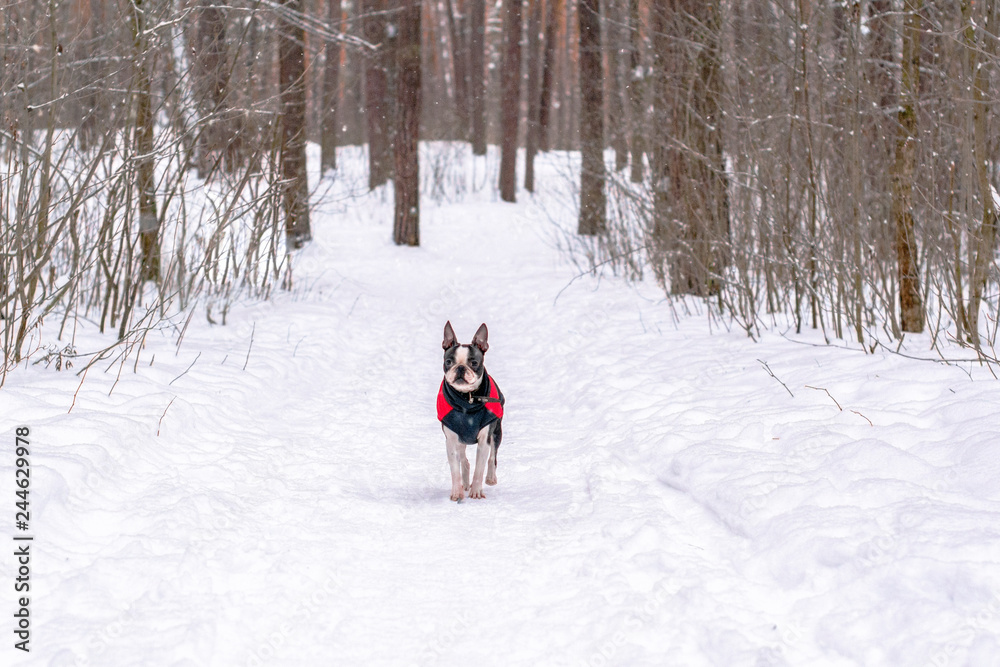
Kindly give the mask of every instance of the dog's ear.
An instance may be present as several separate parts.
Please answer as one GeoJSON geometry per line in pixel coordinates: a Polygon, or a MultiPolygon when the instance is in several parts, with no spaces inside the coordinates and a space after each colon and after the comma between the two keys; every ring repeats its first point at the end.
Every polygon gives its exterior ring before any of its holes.
{"type": "Polygon", "coordinates": [[[479,328],[472,340],[472,344],[484,353],[489,349],[488,340],[488,331],[484,322],[479,328]]]}
{"type": "Polygon", "coordinates": [[[446,350],[457,345],[457,340],[450,321],[447,321],[444,330],[444,334],[442,348],[446,350]]]}

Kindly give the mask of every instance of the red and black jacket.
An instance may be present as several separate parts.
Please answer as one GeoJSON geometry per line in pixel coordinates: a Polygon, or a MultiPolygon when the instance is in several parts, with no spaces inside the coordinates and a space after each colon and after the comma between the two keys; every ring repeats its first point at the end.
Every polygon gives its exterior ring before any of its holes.
{"type": "MultiPolygon", "coordinates": [[[[437,415],[442,424],[457,434],[460,442],[467,444],[476,444],[479,431],[493,422],[501,420],[503,416],[504,396],[488,373],[484,373],[483,380],[478,388],[471,393],[459,392],[443,380],[437,396],[437,415]]],[[[499,427],[494,435],[494,443],[498,448],[502,434],[499,427]]]]}

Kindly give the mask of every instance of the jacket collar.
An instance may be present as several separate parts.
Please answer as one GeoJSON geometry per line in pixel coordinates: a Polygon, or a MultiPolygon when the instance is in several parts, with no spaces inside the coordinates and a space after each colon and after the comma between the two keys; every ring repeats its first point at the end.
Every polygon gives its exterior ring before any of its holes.
{"type": "Polygon", "coordinates": [[[464,413],[471,413],[480,411],[485,408],[485,402],[475,398],[485,397],[489,397],[492,380],[484,368],[484,373],[482,381],[477,389],[472,392],[461,392],[452,387],[449,383],[443,381],[443,394],[449,405],[454,409],[464,413]]]}

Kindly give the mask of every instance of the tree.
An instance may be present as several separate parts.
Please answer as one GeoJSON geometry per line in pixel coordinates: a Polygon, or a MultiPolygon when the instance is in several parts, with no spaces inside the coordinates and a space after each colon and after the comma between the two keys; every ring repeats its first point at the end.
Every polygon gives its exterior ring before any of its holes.
{"type": "MultiPolygon", "coordinates": [[[[872,185],[873,196],[868,205],[870,215],[888,228],[892,225],[891,217],[892,213],[891,178],[896,134],[893,130],[897,100],[897,86],[893,73],[897,68],[893,33],[894,13],[892,0],[868,0],[869,14],[867,22],[869,37],[867,41],[865,74],[867,93],[866,106],[872,109],[865,127],[870,150],[866,165],[865,177],[872,185]]],[[[889,245],[880,245],[878,250],[889,254],[889,245]]]]}
{"type": "MultiPolygon", "coordinates": [[[[81,149],[87,150],[92,146],[99,144],[102,132],[101,124],[107,120],[105,111],[107,107],[107,91],[97,84],[107,67],[99,56],[99,45],[105,10],[104,3],[85,0],[80,3],[80,18],[79,37],[71,46],[71,54],[75,51],[75,59],[80,65],[79,77],[84,84],[79,101],[80,132],[79,137],[81,149]]],[[[8,44],[13,44],[15,40],[8,38],[4,41],[8,44]]],[[[0,119],[4,114],[0,103],[0,119]]]]}
{"type": "Polygon", "coordinates": [[[544,36],[544,45],[542,61],[542,77],[540,95],[540,104],[538,122],[539,148],[543,151],[548,151],[550,146],[549,131],[551,117],[553,90],[555,86],[554,81],[556,28],[556,4],[562,0],[546,0],[546,14],[544,36]]]}
{"type": "Polygon", "coordinates": [[[505,7],[503,60],[501,67],[502,96],[501,109],[501,159],[499,180],[500,196],[503,201],[512,202],[516,201],[516,164],[520,102],[521,70],[521,56],[520,43],[522,30],[521,7],[521,0],[506,0],[505,7]]]}
{"type": "Polygon", "coordinates": [[[139,218],[139,232],[141,252],[140,280],[160,281],[160,267],[159,218],[157,214],[155,192],[153,143],[154,139],[154,117],[151,100],[151,83],[147,59],[151,53],[146,26],[146,9],[141,0],[131,0],[129,6],[131,14],[130,19],[134,43],[135,57],[133,88],[135,99],[135,147],[139,218]]]}
{"type": "Polygon", "coordinates": [[[917,250],[914,232],[913,204],[912,197],[916,164],[917,120],[915,105],[919,87],[920,47],[920,13],[922,0],[905,0],[902,40],[902,74],[900,90],[895,160],[892,173],[892,206],[899,280],[900,322],[902,331],[919,333],[924,329],[923,310],[916,254],[917,250]]]}
{"type": "Polygon", "coordinates": [[[304,47],[305,33],[298,18],[302,12],[302,0],[282,0],[279,27],[279,79],[281,106],[281,148],[280,152],[287,250],[298,249],[311,239],[308,199],[308,186],[306,166],[306,137],[305,132],[306,110],[305,59],[304,47]]]}
{"type": "Polygon", "coordinates": [[[629,155],[627,138],[628,128],[625,122],[625,108],[623,94],[622,76],[625,65],[623,56],[624,48],[629,38],[621,12],[622,0],[605,0],[605,10],[604,35],[607,43],[608,63],[608,100],[607,109],[608,117],[611,121],[608,128],[610,146],[615,150],[615,171],[622,171],[628,164],[629,155]]]}
{"type": "Polygon", "coordinates": [[[728,188],[722,144],[720,45],[721,21],[719,1],[677,0],[668,6],[662,5],[651,13],[654,62],[656,117],[662,120],[656,124],[653,163],[654,213],[653,239],[657,276],[673,293],[705,296],[717,293],[721,286],[719,277],[728,260],[729,236],[728,188]]]}
{"type": "Polygon", "coordinates": [[[995,2],[976,3],[971,0],[962,0],[963,31],[968,59],[968,76],[972,82],[972,151],[982,213],[978,227],[974,229],[970,241],[971,270],[966,327],[970,334],[970,341],[978,350],[981,346],[978,323],[981,304],[996,250],[998,230],[997,212],[990,175],[988,118],[991,108],[990,79],[987,64],[995,64],[1000,14],[995,2]]]}
{"type": "Polygon", "coordinates": [[[579,24],[579,72],[581,103],[580,120],[580,140],[582,163],[581,171],[578,233],[588,235],[600,234],[606,228],[605,166],[603,156],[604,143],[602,53],[600,29],[600,0],[579,0],[577,15],[579,24]]]}
{"type": "Polygon", "coordinates": [[[866,299],[864,287],[865,264],[864,259],[862,213],[864,209],[864,195],[865,189],[862,176],[863,152],[861,125],[861,94],[859,61],[861,37],[861,0],[852,0],[844,17],[845,31],[843,42],[846,53],[845,73],[848,83],[845,106],[847,121],[846,126],[848,138],[846,153],[846,184],[848,191],[846,199],[849,203],[850,236],[854,260],[851,270],[851,288],[854,301],[853,310],[855,336],[858,343],[864,343],[864,311],[866,299]]]}
{"type": "Polygon", "coordinates": [[[485,64],[485,0],[471,0],[470,15],[469,76],[469,91],[472,117],[471,124],[473,153],[477,155],[486,155],[485,64]]]}
{"type": "Polygon", "coordinates": [[[469,137],[470,127],[470,115],[469,104],[470,100],[468,71],[470,65],[468,41],[464,28],[468,22],[463,15],[456,15],[454,0],[447,0],[447,17],[451,47],[451,54],[452,70],[455,84],[455,106],[459,129],[458,136],[464,140],[469,137]]]}
{"type": "Polygon", "coordinates": [[[639,0],[629,0],[629,40],[628,44],[629,68],[626,86],[631,114],[630,141],[631,164],[630,181],[640,184],[643,180],[643,161],[644,149],[643,140],[645,128],[645,110],[643,97],[645,76],[641,56],[641,32],[639,6],[639,0]]]}
{"type": "MultiPolygon", "coordinates": [[[[810,69],[809,45],[811,40],[809,31],[810,27],[812,7],[807,0],[798,0],[796,7],[796,39],[797,63],[796,74],[799,78],[792,97],[797,105],[793,118],[802,129],[805,161],[807,209],[806,213],[808,292],[812,326],[818,329],[820,316],[819,271],[818,251],[819,233],[819,190],[820,186],[814,136],[812,89],[812,77],[810,69]]],[[[796,307],[798,321],[798,306],[797,302],[796,307]]]]}
{"type": "Polygon", "coordinates": [[[528,105],[524,188],[529,192],[534,192],[534,159],[538,150],[540,135],[540,118],[541,96],[539,76],[540,45],[540,32],[542,28],[542,10],[543,0],[530,0],[530,8],[528,28],[528,54],[527,63],[528,67],[527,90],[528,105]]]}
{"type": "Polygon", "coordinates": [[[364,7],[365,13],[363,27],[365,40],[379,46],[368,58],[365,71],[365,98],[369,151],[369,188],[373,189],[387,182],[390,177],[392,148],[389,128],[390,110],[390,101],[388,97],[388,82],[387,59],[390,53],[387,36],[385,13],[387,6],[386,0],[365,0],[364,7]]]}
{"type": "MultiPolygon", "coordinates": [[[[336,156],[338,129],[337,109],[339,97],[339,73],[342,46],[340,40],[331,40],[326,41],[323,86],[323,104],[321,122],[321,170],[337,169],[336,156]]],[[[342,0],[326,0],[328,25],[333,29],[341,24],[342,0]]]]}
{"type": "Polygon", "coordinates": [[[227,111],[227,91],[230,70],[227,61],[226,20],[225,1],[202,0],[197,25],[197,36],[192,48],[193,61],[199,65],[197,81],[199,90],[197,95],[201,113],[206,123],[200,134],[198,145],[199,170],[207,177],[225,160],[227,168],[233,168],[230,152],[233,137],[227,111]]]}
{"type": "Polygon", "coordinates": [[[419,246],[419,172],[418,149],[420,113],[421,107],[421,0],[401,0],[398,40],[396,48],[398,76],[396,126],[394,145],[395,169],[395,195],[394,240],[397,245],[419,246]]]}

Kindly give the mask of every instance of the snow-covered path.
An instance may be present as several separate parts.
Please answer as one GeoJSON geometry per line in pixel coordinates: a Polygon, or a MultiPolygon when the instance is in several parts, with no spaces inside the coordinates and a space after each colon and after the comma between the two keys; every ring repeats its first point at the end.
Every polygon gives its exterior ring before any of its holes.
{"type": "MultiPolygon", "coordinates": [[[[999,383],[973,365],[947,366],[813,345],[819,339],[768,334],[759,343],[711,324],[705,315],[678,318],[654,287],[582,278],[546,242],[549,226],[532,202],[512,205],[482,201],[424,207],[421,249],[392,247],[384,203],[344,212],[331,203],[315,222],[316,240],[297,262],[297,290],[270,303],[234,309],[225,328],[192,321],[178,348],[168,335],[148,342],[134,373],[94,367],[74,398],[79,378],[35,368],[13,374],[0,394],[0,433],[24,423],[32,428],[34,542],[31,659],[4,645],[4,664],[63,665],[1000,665],[1000,526],[999,383]],[[496,487],[488,487],[486,500],[449,502],[449,475],[432,401],[440,381],[441,329],[449,318],[465,343],[481,321],[491,327],[487,366],[508,397],[496,487]]],[[[12,495],[12,455],[0,462],[3,497],[12,495]]],[[[6,557],[0,578],[11,582],[16,566],[6,557]]]]}

